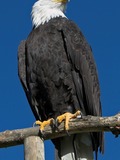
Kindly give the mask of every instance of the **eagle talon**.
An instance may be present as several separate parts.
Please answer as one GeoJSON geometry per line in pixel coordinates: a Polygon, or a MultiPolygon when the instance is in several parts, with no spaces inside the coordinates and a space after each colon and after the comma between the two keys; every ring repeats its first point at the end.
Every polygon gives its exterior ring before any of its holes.
{"type": "Polygon", "coordinates": [[[56,124],[56,120],[54,118],[51,124],[50,124],[53,130],[58,129],[58,126],[56,124]]]}
{"type": "Polygon", "coordinates": [[[67,136],[71,136],[70,135],[68,131],[69,130],[66,130],[67,136]]]}
{"type": "Polygon", "coordinates": [[[52,118],[50,119],[46,120],[48,121],[42,121],[44,122],[39,121],[39,120],[35,122],[35,124],[40,126],[40,131],[43,136],[44,134],[44,130],[45,126],[53,124],[54,119],[52,118]]]}
{"type": "Polygon", "coordinates": [[[40,132],[41,137],[44,138],[45,137],[45,133],[44,130],[39,130],[40,132]]]}
{"type": "Polygon", "coordinates": [[[55,128],[59,131],[58,124],[59,126],[59,123],[57,119],[55,119],[54,124],[55,128]]]}
{"type": "Polygon", "coordinates": [[[76,118],[78,119],[82,119],[83,115],[81,111],[79,115],[78,114],[76,118]]]}
{"type": "Polygon", "coordinates": [[[120,126],[116,126],[114,127],[110,127],[111,131],[115,136],[116,139],[120,134],[120,126]]]}
{"type": "Polygon", "coordinates": [[[33,127],[37,126],[36,122],[34,122],[33,125],[33,127]]]}
{"type": "MultiPolygon", "coordinates": [[[[65,123],[65,129],[68,135],[70,135],[68,133],[69,127],[69,123],[70,119],[74,118],[78,118],[76,117],[78,116],[82,113],[78,110],[78,111],[74,113],[76,114],[74,114],[67,112],[57,117],[56,122],[59,123],[61,123],[64,119],[65,123]]],[[[57,125],[58,127],[58,124],[57,125]]]]}

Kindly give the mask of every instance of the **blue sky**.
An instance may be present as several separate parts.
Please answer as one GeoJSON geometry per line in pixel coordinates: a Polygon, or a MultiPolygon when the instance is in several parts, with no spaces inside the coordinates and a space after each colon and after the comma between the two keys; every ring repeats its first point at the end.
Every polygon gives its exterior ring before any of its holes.
{"type": "MultiPolygon", "coordinates": [[[[101,89],[101,99],[103,111],[103,116],[110,116],[115,114],[120,111],[120,10],[119,8],[120,4],[120,0],[102,0],[98,1],[94,0],[72,0],[68,5],[66,15],[67,13],[68,18],[73,20],[81,29],[87,40],[92,47],[93,52],[96,62],[98,70],[101,89]]],[[[32,5],[35,1],[31,0],[31,1],[26,0],[22,1],[11,1],[7,0],[5,1],[1,1],[0,10],[0,72],[0,132],[6,130],[10,130],[31,127],[35,120],[33,116],[20,83],[18,78],[17,69],[17,49],[19,44],[21,40],[26,39],[32,27],[30,14],[32,5]]],[[[120,138],[116,138],[110,133],[105,133],[105,152],[103,156],[99,156],[99,160],[109,160],[118,159],[119,155],[120,142],[120,138]]],[[[0,149],[0,160],[24,160],[23,145],[20,146],[0,149]]],[[[53,159],[53,146],[48,140],[45,144],[46,148],[46,160],[53,159]]]]}

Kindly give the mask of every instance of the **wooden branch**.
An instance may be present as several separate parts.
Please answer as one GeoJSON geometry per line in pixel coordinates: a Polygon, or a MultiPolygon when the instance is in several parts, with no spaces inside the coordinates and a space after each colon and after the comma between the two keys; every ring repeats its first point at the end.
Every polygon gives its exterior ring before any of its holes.
{"type": "MultiPolygon", "coordinates": [[[[119,114],[109,117],[103,117],[87,116],[83,116],[82,119],[72,119],[69,124],[69,134],[79,133],[84,132],[94,132],[105,131],[109,132],[110,131],[117,135],[120,134],[120,112],[119,114]]],[[[22,144],[24,143],[24,139],[30,136],[40,136],[39,127],[32,127],[34,128],[18,129],[20,130],[5,131],[0,133],[0,148],[13,146],[22,144]]],[[[59,125],[58,129],[55,129],[50,126],[46,126],[44,132],[44,136],[43,138],[44,140],[58,138],[66,135],[66,133],[64,129],[64,122],[63,122],[59,125]]]]}

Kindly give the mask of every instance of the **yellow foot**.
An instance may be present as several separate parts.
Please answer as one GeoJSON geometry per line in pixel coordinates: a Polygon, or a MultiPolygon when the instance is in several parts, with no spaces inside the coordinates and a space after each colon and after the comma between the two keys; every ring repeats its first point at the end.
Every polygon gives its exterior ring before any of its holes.
{"type": "Polygon", "coordinates": [[[69,123],[70,119],[74,118],[78,118],[76,117],[78,116],[82,113],[78,110],[75,114],[70,114],[72,113],[66,112],[66,113],[61,115],[57,117],[57,122],[60,123],[64,120],[65,122],[65,130],[68,131],[69,129],[69,123]]]}
{"type": "Polygon", "coordinates": [[[38,124],[40,127],[41,134],[42,133],[43,133],[45,126],[52,124],[54,120],[53,118],[49,119],[46,121],[42,121],[44,122],[39,121],[39,120],[35,122],[37,126],[38,124]]]}

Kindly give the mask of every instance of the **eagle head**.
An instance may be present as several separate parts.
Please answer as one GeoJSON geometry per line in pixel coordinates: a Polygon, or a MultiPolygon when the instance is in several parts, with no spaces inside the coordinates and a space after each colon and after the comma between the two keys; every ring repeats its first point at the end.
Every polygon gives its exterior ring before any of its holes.
{"type": "Polygon", "coordinates": [[[42,25],[50,20],[50,19],[58,17],[66,17],[64,13],[66,9],[66,5],[69,0],[39,0],[33,5],[32,10],[32,22],[34,27],[36,28],[40,25],[42,24],[42,25]]]}

